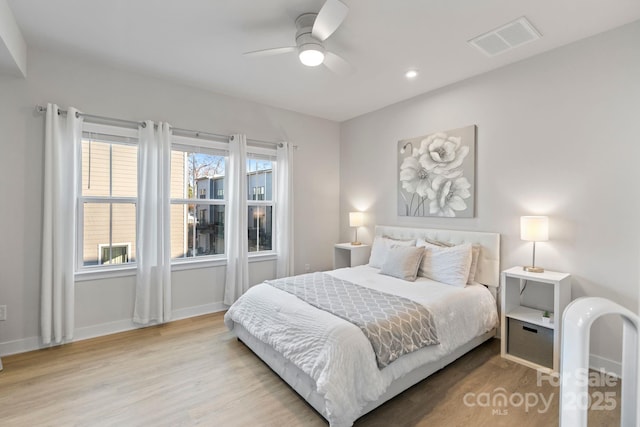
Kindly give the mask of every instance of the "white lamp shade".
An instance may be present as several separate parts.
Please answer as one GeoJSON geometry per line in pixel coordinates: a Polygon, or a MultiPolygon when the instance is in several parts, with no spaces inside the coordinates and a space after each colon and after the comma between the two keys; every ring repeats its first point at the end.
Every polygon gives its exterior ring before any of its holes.
{"type": "Polygon", "coordinates": [[[522,216],[520,221],[521,225],[521,239],[527,241],[532,241],[536,242],[548,240],[548,216],[522,216]]]}
{"type": "Polygon", "coordinates": [[[362,212],[350,212],[349,215],[349,226],[352,227],[359,227],[364,225],[364,216],[362,212]]]}

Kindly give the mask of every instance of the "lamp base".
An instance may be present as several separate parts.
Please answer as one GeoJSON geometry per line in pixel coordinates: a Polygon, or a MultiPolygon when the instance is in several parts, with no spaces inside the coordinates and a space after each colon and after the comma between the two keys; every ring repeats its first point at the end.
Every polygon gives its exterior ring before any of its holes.
{"type": "Polygon", "coordinates": [[[358,246],[363,244],[359,241],[352,241],[350,244],[353,246],[358,246]]]}
{"type": "Polygon", "coordinates": [[[528,266],[524,266],[523,269],[525,271],[533,273],[543,273],[544,271],[544,269],[540,267],[528,266]]]}

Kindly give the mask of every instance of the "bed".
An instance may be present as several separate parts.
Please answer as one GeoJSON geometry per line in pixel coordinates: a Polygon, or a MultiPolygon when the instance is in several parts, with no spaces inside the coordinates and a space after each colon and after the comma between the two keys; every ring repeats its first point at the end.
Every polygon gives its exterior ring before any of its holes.
{"type": "Polygon", "coordinates": [[[381,274],[380,269],[367,265],[330,271],[323,276],[336,281],[345,281],[376,291],[397,295],[420,304],[432,313],[439,342],[400,356],[382,368],[369,340],[360,329],[348,321],[311,305],[292,294],[265,283],[252,287],[225,314],[225,323],[233,333],[328,421],[331,427],[350,427],[355,420],[442,368],[495,335],[497,325],[496,290],[499,283],[499,234],[469,231],[377,226],[375,230],[376,235],[402,240],[419,238],[458,245],[469,243],[479,248],[474,283],[463,287],[452,286],[422,277],[411,282],[381,274]]]}

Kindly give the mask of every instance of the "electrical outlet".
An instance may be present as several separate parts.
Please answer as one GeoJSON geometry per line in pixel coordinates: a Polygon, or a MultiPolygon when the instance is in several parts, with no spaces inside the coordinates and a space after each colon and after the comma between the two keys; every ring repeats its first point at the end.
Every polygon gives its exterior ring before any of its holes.
{"type": "Polygon", "coordinates": [[[304,268],[305,270],[305,272],[310,272],[311,266],[310,268],[310,264],[305,264],[304,268]]]}
{"type": "Polygon", "coordinates": [[[3,321],[7,319],[7,306],[5,305],[0,305],[0,321],[3,321]]]}

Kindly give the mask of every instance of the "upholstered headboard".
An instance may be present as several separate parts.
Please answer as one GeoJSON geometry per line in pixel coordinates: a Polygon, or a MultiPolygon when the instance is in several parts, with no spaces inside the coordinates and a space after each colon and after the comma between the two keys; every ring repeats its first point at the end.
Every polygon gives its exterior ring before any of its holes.
{"type": "Polygon", "coordinates": [[[438,229],[414,228],[390,226],[378,225],[375,228],[375,236],[386,236],[398,239],[411,239],[424,238],[457,244],[468,243],[481,245],[481,250],[479,256],[475,279],[478,282],[491,287],[497,288],[499,284],[500,268],[499,264],[500,256],[500,235],[496,233],[470,231],[438,229]]]}

